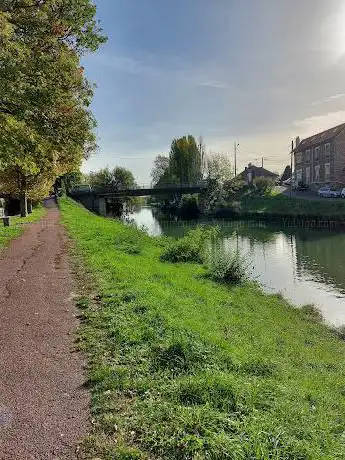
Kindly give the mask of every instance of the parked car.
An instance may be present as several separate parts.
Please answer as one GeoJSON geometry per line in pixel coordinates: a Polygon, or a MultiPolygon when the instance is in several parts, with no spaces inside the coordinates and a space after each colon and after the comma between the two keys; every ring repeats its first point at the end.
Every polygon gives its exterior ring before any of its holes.
{"type": "Polygon", "coordinates": [[[318,194],[320,197],[331,198],[337,198],[341,196],[341,192],[340,191],[332,190],[331,187],[325,186],[327,187],[323,187],[318,190],[318,194]]]}
{"type": "Polygon", "coordinates": [[[340,194],[341,198],[344,198],[345,200],[345,188],[343,188],[340,194]]]}

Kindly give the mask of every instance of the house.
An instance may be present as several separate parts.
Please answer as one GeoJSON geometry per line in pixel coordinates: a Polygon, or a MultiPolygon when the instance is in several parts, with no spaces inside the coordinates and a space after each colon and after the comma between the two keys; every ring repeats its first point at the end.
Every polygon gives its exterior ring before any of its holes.
{"type": "Polygon", "coordinates": [[[283,173],[281,177],[280,178],[280,183],[281,183],[291,178],[292,174],[291,170],[291,166],[289,165],[288,164],[285,168],[283,173]]]}
{"type": "Polygon", "coordinates": [[[305,184],[315,191],[322,186],[327,185],[337,188],[345,187],[345,123],[307,138],[301,141],[297,137],[294,152],[294,165],[296,182],[305,184]]]}
{"type": "Polygon", "coordinates": [[[258,167],[249,163],[247,168],[245,166],[245,170],[238,175],[238,177],[242,178],[248,185],[252,183],[253,183],[254,179],[257,178],[264,178],[269,179],[273,181],[275,181],[279,178],[278,174],[272,172],[262,167],[258,167]]]}

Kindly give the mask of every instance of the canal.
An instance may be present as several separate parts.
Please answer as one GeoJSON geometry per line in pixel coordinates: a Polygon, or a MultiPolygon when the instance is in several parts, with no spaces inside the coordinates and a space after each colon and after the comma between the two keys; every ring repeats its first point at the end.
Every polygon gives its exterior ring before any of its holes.
{"type": "MultiPolygon", "coordinates": [[[[345,324],[345,233],[323,230],[313,230],[270,226],[256,222],[243,222],[217,220],[213,222],[220,227],[225,250],[237,250],[248,259],[251,278],[257,280],[266,292],[280,293],[295,305],[313,304],[318,307],[327,321],[337,326],[345,324]]],[[[134,212],[131,216],[138,226],[144,226],[151,235],[155,236],[159,235],[182,236],[189,229],[196,226],[198,222],[173,222],[162,218],[156,210],[148,207],[144,207],[134,212]]]]}

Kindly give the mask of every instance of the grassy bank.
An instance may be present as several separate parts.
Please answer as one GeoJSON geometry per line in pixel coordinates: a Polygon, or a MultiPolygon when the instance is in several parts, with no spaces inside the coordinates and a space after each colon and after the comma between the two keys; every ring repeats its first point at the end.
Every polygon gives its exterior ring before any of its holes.
{"type": "Polygon", "coordinates": [[[65,198],[61,203],[62,219],[76,244],[75,257],[86,277],[81,288],[84,295],[78,301],[83,321],[78,340],[81,349],[86,351],[89,364],[88,382],[92,395],[92,415],[94,432],[84,444],[82,458],[113,459],[207,459],[262,460],[345,459],[345,345],[331,330],[320,324],[311,309],[295,310],[278,296],[266,295],[252,285],[230,286],[214,283],[203,276],[203,269],[200,265],[160,262],[160,256],[167,243],[165,239],[153,239],[134,228],[93,215],[65,198]],[[90,273],[94,283],[92,296],[87,296],[88,276],[85,271],[90,273]]]}
{"type": "Polygon", "coordinates": [[[340,199],[334,200],[323,199],[317,200],[309,200],[290,198],[280,194],[274,194],[266,197],[254,196],[249,196],[242,199],[239,205],[239,210],[245,212],[254,212],[290,215],[297,216],[299,215],[328,217],[333,216],[345,216],[345,200],[340,199]]]}
{"type": "Polygon", "coordinates": [[[39,206],[34,208],[32,214],[25,218],[15,217],[10,218],[10,227],[3,227],[2,219],[0,222],[0,249],[8,244],[9,241],[16,237],[20,236],[24,229],[26,224],[37,221],[42,217],[45,212],[44,206],[39,206]]]}

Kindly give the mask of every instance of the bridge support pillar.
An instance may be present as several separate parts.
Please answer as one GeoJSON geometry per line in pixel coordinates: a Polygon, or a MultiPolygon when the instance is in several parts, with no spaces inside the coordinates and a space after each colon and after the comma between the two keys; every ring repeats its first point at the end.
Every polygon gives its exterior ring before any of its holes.
{"type": "Polygon", "coordinates": [[[102,216],[106,216],[106,202],[105,198],[99,197],[97,199],[98,203],[97,204],[97,209],[98,213],[102,216]]]}

